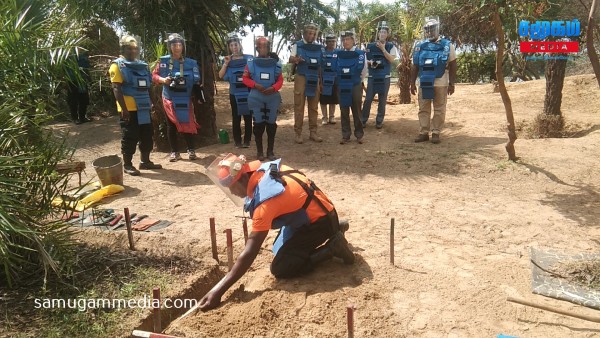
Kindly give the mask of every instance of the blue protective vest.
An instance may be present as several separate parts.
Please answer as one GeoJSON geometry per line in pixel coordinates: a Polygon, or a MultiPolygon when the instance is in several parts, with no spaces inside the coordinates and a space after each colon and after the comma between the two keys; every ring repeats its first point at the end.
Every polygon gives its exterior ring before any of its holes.
{"type": "MultiPolygon", "coordinates": [[[[253,87],[248,96],[248,108],[253,117],[255,123],[276,123],[277,114],[281,101],[281,95],[279,92],[269,95],[265,95],[253,87]]],[[[272,58],[254,58],[247,61],[248,70],[251,77],[255,82],[266,88],[270,87],[276,83],[282,71],[281,62],[272,58]]]]}
{"type": "Polygon", "coordinates": [[[348,107],[352,105],[352,90],[354,86],[361,83],[361,73],[364,67],[365,59],[365,52],[361,50],[356,49],[353,51],[337,51],[337,66],[336,70],[338,87],[338,91],[341,107],[348,107]]]}
{"type": "Polygon", "coordinates": [[[314,97],[316,94],[316,90],[318,85],[320,68],[324,52],[324,48],[321,44],[313,43],[305,43],[301,40],[296,42],[297,52],[297,56],[301,57],[304,61],[298,64],[296,70],[297,74],[301,75],[306,77],[305,92],[305,96],[310,97],[314,97]]]}
{"type": "MultiPolygon", "coordinates": [[[[263,163],[256,172],[264,171],[265,173],[260,180],[254,190],[252,199],[246,198],[244,210],[250,213],[250,217],[253,217],[254,210],[260,205],[270,199],[280,195],[286,190],[280,173],[272,173],[272,170],[280,171],[281,163],[281,159],[263,163]]],[[[300,228],[310,224],[310,219],[306,210],[312,198],[308,199],[304,206],[296,211],[282,215],[273,220],[272,229],[281,229],[273,245],[272,253],[276,254],[283,244],[292,237],[295,232],[300,228]]]]}
{"type": "Polygon", "coordinates": [[[151,124],[150,112],[152,104],[150,98],[149,90],[151,82],[151,74],[147,64],[141,60],[129,61],[124,58],[118,58],[112,62],[117,64],[123,80],[122,87],[121,87],[124,95],[133,97],[136,103],[137,109],[137,116],[138,124],[151,124]]]}
{"type": "Polygon", "coordinates": [[[336,78],[337,54],[339,50],[335,49],[332,51],[325,51],[323,55],[322,72],[322,82],[323,80],[322,89],[322,95],[327,96],[333,95],[333,90],[336,78]]]}
{"type": "Polygon", "coordinates": [[[201,80],[201,75],[196,60],[189,58],[185,58],[183,63],[178,60],[173,60],[170,55],[160,57],[159,63],[159,75],[162,77],[175,77],[173,78],[183,77],[185,83],[179,88],[174,88],[164,84],[162,93],[163,97],[172,101],[178,122],[182,123],[186,123],[190,122],[189,115],[190,103],[190,99],[192,92],[193,85],[201,80]]]}
{"type": "Polygon", "coordinates": [[[413,56],[413,64],[418,65],[419,69],[419,78],[423,99],[434,99],[434,84],[435,78],[440,78],[444,75],[450,52],[450,41],[446,39],[441,39],[437,42],[425,41],[418,44],[415,48],[413,56]]]}
{"type": "Polygon", "coordinates": [[[243,58],[231,60],[228,65],[224,78],[226,80],[230,83],[229,92],[230,94],[234,95],[236,102],[238,115],[246,115],[250,114],[248,106],[248,95],[250,90],[242,81],[243,74],[248,60],[252,60],[253,56],[244,54],[243,58]]]}
{"type": "MultiPolygon", "coordinates": [[[[377,44],[373,42],[368,44],[366,49],[367,59],[376,62],[380,64],[375,67],[369,67],[369,77],[373,86],[374,93],[379,93],[385,91],[384,85],[386,76],[390,75],[391,69],[391,63],[385,58],[384,53],[375,45],[377,44]]],[[[394,46],[391,42],[385,42],[385,50],[389,53],[394,46]]]]}

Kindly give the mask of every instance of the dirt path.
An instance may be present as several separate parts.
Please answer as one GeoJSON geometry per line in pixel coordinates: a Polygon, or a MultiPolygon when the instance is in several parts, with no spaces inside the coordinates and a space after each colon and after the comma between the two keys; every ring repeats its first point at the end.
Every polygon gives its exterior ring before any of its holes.
{"type": "MultiPolygon", "coordinates": [[[[530,293],[529,247],[550,247],[569,252],[599,252],[600,198],[599,150],[600,146],[600,93],[591,74],[566,78],[562,109],[569,122],[581,125],[581,137],[568,139],[519,139],[515,147],[522,164],[507,163],[504,148],[506,140],[504,110],[498,93],[492,93],[492,85],[460,85],[449,101],[446,127],[439,145],[412,143],[418,129],[415,105],[389,105],[383,130],[376,130],[372,124],[366,129],[365,144],[339,145],[340,124],[319,127],[324,143],[293,144],[292,85],[285,85],[275,151],[286,163],[307,173],[333,200],[341,216],[351,221],[347,237],[359,259],[354,266],[345,266],[336,261],[329,262],[307,277],[277,282],[269,273],[271,239],[249,272],[224,298],[225,304],[215,311],[190,317],[166,332],[191,337],[244,337],[253,336],[346,337],[346,304],[356,304],[356,337],[370,336],[383,337],[490,337],[500,333],[525,337],[569,336],[588,337],[600,335],[600,325],[504,302],[507,296],[516,296],[585,313],[593,313],[569,303],[546,299],[530,293]],[[389,226],[391,217],[396,219],[396,266],[389,266],[389,226]]],[[[244,245],[238,217],[241,213],[204,174],[204,166],[210,163],[216,154],[236,151],[231,144],[199,148],[200,161],[169,163],[165,153],[152,154],[167,169],[126,179],[126,191],[105,204],[176,221],[163,233],[136,234],[137,248],[165,254],[177,253],[191,257],[210,257],[208,217],[216,217],[219,231],[233,226],[237,255],[244,245]]],[[[119,131],[115,117],[80,126],[56,126],[75,133],[80,147],[75,156],[90,163],[97,156],[119,153],[119,131]]],[[[524,128],[543,107],[544,80],[508,85],[517,123],[524,128]]],[[[225,86],[219,85],[218,124],[230,129],[230,116],[225,86]]],[[[127,242],[124,236],[86,234],[86,240],[121,247],[127,242]]],[[[90,180],[96,174],[89,168],[86,175],[90,180]]],[[[255,155],[253,146],[247,154],[255,155]]]]}

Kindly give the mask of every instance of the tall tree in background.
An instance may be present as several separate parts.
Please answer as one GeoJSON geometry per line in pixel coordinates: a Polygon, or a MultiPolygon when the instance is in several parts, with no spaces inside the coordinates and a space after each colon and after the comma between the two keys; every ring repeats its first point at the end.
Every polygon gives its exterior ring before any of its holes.
{"type": "MultiPolygon", "coordinates": [[[[551,53],[547,62],[545,73],[546,87],[543,110],[536,118],[534,125],[534,129],[540,137],[557,137],[561,135],[564,127],[564,119],[561,108],[562,102],[562,93],[567,65],[567,54],[551,53]]],[[[555,20],[561,18],[572,9],[566,10],[566,6],[573,7],[570,2],[564,1],[558,1],[548,4],[541,18],[548,20],[555,20]]],[[[582,38],[578,35],[575,39],[579,42],[582,38]]],[[[555,40],[561,37],[549,37],[549,39],[555,40]]],[[[571,19],[567,24],[572,25],[571,19]]]]}
{"type": "Polygon", "coordinates": [[[593,0],[590,8],[586,32],[586,45],[588,52],[589,58],[593,68],[599,87],[600,87],[600,62],[594,44],[594,28],[596,28],[596,21],[594,17],[597,7],[599,0],[593,0]]]}
{"type": "Polygon", "coordinates": [[[496,77],[501,97],[505,108],[508,140],[505,146],[509,160],[514,161],[518,160],[514,145],[517,138],[511,100],[504,82],[504,76],[503,63],[505,59],[505,51],[508,45],[513,45],[515,41],[506,41],[506,36],[514,36],[517,31],[517,25],[520,20],[539,17],[547,7],[547,1],[541,0],[526,2],[514,0],[494,0],[490,1],[482,0],[478,3],[467,0],[459,0],[454,3],[455,9],[449,12],[444,22],[449,22],[452,26],[451,30],[453,35],[464,44],[477,45],[487,45],[491,43],[495,44],[496,50],[496,77]],[[488,24],[493,21],[493,25],[488,24]]]}
{"type": "Polygon", "coordinates": [[[388,25],[392,30],[392,32],[397,32],[399,29],[399,24],[396,19],[397,6],[393,4],[384,4],[376,2],[368,3],[364,3],[360,1],[348,3],[347,16],[346,20],[342,23],[343,29],[355,29],[356,33],[356,46],[362,46],[374,40],[377,24],[380,21],[387,21],[388,25]]]}
{"type": "Polygon", "coordinates": [[[544,103],[543,114],[556,117],[561,117],[561,113],[562,91],[563,87],[567,61],[566,59],[549,59],[547,64],[545,73],[546,81],[546,91],[544,103]]]}
{"type": "Polygon", "coordinates": [[[505,109],[507,121],[507,127],[508,141],[505,147],[509,160],[514,161],[518,159],[515,152],[514,144],[517,138],[513,112],[512,108],[512,104],[504,83],[504,76],[502,64],[504,57],[505,41],[503,24],[500,14],[500,8],[496,5],[493,12],[494,27],[496,31],[498,39],[496,61],[496,76],[500,93],[505,109]]]}
{"type": "MultiPolygon", "coordinates": [[[[72,0],[58,0],[78,14],[81,20],[86,20],[93,16],[115,24],[131,34],[142,36],[146,61],[153,62],[161,55],[149,55],[149,51],[157,49],[148,47],[159,41],[163,43],[166,38],[165,33],[174,32],[183,32],[186,39],[186,55],[195,59],[200,63],[207,102],[203,104],[194,103],[194,109],[197,120],[201,126],[199,137],[202,143],[211,143],[216,141],[216,113],[214,108],[215,78],[214,72],[215,54],[214,46],[219,44],[222,33],[238,28],[239,18],[231,9],[235,6],[243,7],[247,5],[245,0],[232,1],[186,0],[176,1],[172,0],[158,1],[132,0],[99,0],[83,2],[72,0]]],[[[154,123],[156,144],[159,150],[167,149],[166,135],[164,135],[165,115],[159,100],[152,115],[154,123]]]]}
{"type": "Polygon", "coordinates": [[[332,7],[317,0],[269,0],[267,1],[258,1],[250,7],[241,8],[238,14],[240,18],[239,27],[247,25],[253,29],[261,25],[264,27],[265,35],[269,37],[272,41],[278,41],[273,51],[279,54],[282,50],[293,42],[301,38],[301,31],[305,23],[311,22],[317,24],[323,31],[329,26],[328,19],[335,19],[336,10],[332,7]]]}
{"type": "Polygon", "coordinates": [[[398,11],[398,15],[400,26],[398,31],[399,41],[399,47],[400,59],[397,67],[398,75],[398,85],[400,93],[400,104],[411,104],[410,83],[410,77],[412,62],[412,51],[417,40],[419,40],[421,33],[421,28],[423,21],[422,7],[414,7],[410,6],[404,10],[398,11]]]}
{"type": "MultiPolygon", "coordinates": [[[[397,67],[398,73],[398,85],[400,92],[400,104],[406,104],[411,103],[410,86],[410,71],[412,63],[412,51],[416,42],[422,39],[422,27],[425,16],[441,16],[453,8],[444,0],[438,0],[425,2],[412,0],[405,0],[401,3],[400,9],[394,12],[398,26],[397,37],[398,35],[398,47],[400,54],[400,60],[397,67]]],[[[442,22],[441,34],[448,37],[451,32],[446,30],[445,23],[442,22]]]]}

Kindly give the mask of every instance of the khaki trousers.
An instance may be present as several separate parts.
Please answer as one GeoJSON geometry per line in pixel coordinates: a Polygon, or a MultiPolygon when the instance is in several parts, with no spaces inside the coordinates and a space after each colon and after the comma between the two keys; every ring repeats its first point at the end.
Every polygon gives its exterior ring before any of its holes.
{"type": "Polygon", "coordinates": [[[304,115],[305,101],[308,101],[308,112],[309,128],[310,132],[317,132],[318,124],[318,108],[320,93],[320,85],[317,84],[316,92],[314,97],[306,97],[305,92],[306,78],[302,75],[296,74],[294,82],[294,119],[295,117],[294,129],[297,135],[301,134],[304,120],[304,115]]]}
{"type": "Polygon", "coordinates": [[[418,116],[420,127],[420,134],[429,134],[430,130],[434,134],[439,134],[444,124],[445,119],[447,98],[448,86],[438,86],[434,88],[434,99],[422,99],[422,90],[419,90],[418,97],[419,109],[418,116]],[[433,119],[431,117],[432,103],[433,105],[433,119]]]}

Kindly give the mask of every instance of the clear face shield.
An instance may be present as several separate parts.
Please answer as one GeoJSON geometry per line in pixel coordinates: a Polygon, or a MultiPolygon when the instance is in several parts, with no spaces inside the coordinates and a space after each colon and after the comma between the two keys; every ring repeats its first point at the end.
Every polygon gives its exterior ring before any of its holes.
{"type": "Polygon", "coordinates": [[[425,19],[425,23],[423,27],[423,31],[424,39],[433,40],[431,41],[436,40],[439,36],[439,31],[440,25],[438,17],[426,17],[425,19]]]}
{"type": "Polygon", "coordinates": [[[241,55],[243,54],[243,50],[241,40],[238,36],[234,34],[230,34],[227,38],[226,43],[227,50],[229,55],[241,55]]]}
{"type": "Polygon", "coordinates": [[[237,156],[230,153],[226,155],[218,157],[207,167],[207,175],[215,185],[221,189],[236,205],[242,207],[244,204],[244,198],[246,197],[247,181],[241,177],[247,172],[248,168],[246,164],[246,159],[244,155],[237,156]]]}
{"type": "Polygon", "coordinates": [[[378,25],[376,31],[375,41],[377,41],[384,42],[388,40],[391,35],[391,30],[388,25],[386,21],[382,21],[378,23],[378,25]]]}
{"type": "Polygon", "coordinates": [[[257,36],[255,39],[255,47],[257,52],[259,56],[267,56],[270,51],[271,46],[268,38],[263,36],[257,36]]]}
{"type": "Polygon", "coordinates": [[[304,40],[308,43],[311,43],[315,41],[317,37],[319,32],[319,28],[316,24],[312,23],[310,23],[304,26],[303,35],[304,40]]]}
{"type": "Polygon", "coordinates": [[[354,29],[350,31],[341,31],[340,34],[340,40],[344,49],[349,50],[354,46],[355,42],[355,34],[354,29]]]}
{"type": "Polygon", "coordinates": [[[176,55],[185,56],[186,47],[185,42],[185,40],[182,34],[176,33],[169,33],[166,41],[167,43],[168,50],[171,55],[176,55]]]}
{"type": "Polygon", "coordinates": [[[136,60],[139,58],[141,45],[140,41],[141,41],[139,36],[125,35],[119,40],[120,50],[121,48],[121,53],[126,59],[131,60],[136,60]]]}
{"type": "Polygon", "coordinates": [[[325,45],[327,49],[335,49],[335,48],[337,44],[337,38],[335,34],[333,33],[327,33],[325,36],[325,45]]]}

